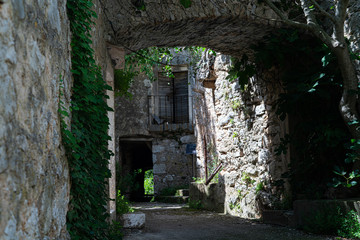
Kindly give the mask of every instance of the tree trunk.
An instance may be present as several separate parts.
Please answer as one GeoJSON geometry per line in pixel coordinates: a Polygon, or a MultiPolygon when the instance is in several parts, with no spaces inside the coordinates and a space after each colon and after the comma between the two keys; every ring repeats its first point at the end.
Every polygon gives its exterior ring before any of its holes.
{"type": "Polygon", "coordinates": [[[358,79],[356,73],[355,67],[351,59],[347,44],[345,42],[345,47],[336,47],[332,49],[337,58],[342,76],[343,80],[343,91],[341,99],[339,106],[342,117],[349,130],[352,137],[356,139],[360,139],[360,122],[359,115],[357,110],[358,90],[358,79]]]}
{"type": "MultiPolygon", "coordinates": [[[[358,85],[359,80],[357,76],[355,67],[351,59],[347,44],[346,43],[345,48],[334,48],[333,51],[337,58],[342,76],[343,80],[343,91],[341,99],[339,106],[341,115],[344,121],[348,128],[352,138],[356,139],[360,139],[360,123],[359,114],[357,109],[358,95],[358,85]]],[[[353,170],[360,169],[360,160],[356,160],[353,166],[353,170]]],[[[360,150],[355,150],[359,156],[360,156],[360,150]]]]}

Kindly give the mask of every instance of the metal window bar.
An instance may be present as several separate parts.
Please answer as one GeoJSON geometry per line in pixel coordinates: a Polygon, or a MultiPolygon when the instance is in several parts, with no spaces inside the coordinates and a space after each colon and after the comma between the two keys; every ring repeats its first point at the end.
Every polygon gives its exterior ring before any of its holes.
{"type": "Polygon", "coordinates": [[[168,123],[174,124],[189,123],[190,119],[189,115],[189,108],[193,106],[189,106],[189,95],[179,95],[175,96],[172,94],[170,95],[153,95],[149,96],[149,123],[152,125],[159,125],[163,124],[168,123]]]}

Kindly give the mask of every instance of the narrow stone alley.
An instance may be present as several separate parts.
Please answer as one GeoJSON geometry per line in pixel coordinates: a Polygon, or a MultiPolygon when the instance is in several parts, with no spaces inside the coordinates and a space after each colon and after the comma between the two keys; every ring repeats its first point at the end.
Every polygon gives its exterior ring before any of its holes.
{"type": "Polygon", "coordinates": [[[248,220],[237,217],[201,210],[197,210],[189,209],[187,205],[181,204],[147,203],[137,203],[133,205],[133,208],[146,214],[146,220],[145,229],[126,233],[124,240],[178,240],[176,239],[187,240],[291,240],[329,240],[334,239],[329,237],[310,235],[297,230],[291,229],[284,227],[273,225],[263,224],[257,221],[248,220]]]}

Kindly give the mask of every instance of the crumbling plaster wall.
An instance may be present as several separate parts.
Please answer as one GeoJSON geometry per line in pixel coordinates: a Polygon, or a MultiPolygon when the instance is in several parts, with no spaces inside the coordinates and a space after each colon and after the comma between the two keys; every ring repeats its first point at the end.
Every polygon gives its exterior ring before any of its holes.
{"type": "MultiPolygon", "coordinates": [[[[286,123],[281,121],[275,113],[274,105],[281,88],[276,82],[263,75],[252,78],[246,90],[241,90],[237,81],[229,82],[226,78],[228,74],[230,60],[229,56],[217,55],[214,62],[208,54],[204,61],[213,61],[214,74],[216,75],[215,90],[202,88],[198,83],[197,88],[205,92],[196,97],[195,109],[197,137],[197,164],[200,169],[200,177],[204,178],[204,149],[207,149],[208,161],[208,166],[212,165],[212,161],[223,162],[223,168],[220,173],[219,182],[225,189],[225,212],[247,218],[258,218],[260,213],[259,204],[269,208],[276,202],[280,200],[282,192],[274,186],[275,181],[281,179],[281,174],[287,170],[288,156],[277,156],[274,151],[287,130],[286,123]],[[261,190],[255,190],[261,183],[264,187],[261,190]],[[206,139],[206,146],[204,142],[204,134],[206,139]]],[[[201,80],[208,77],[209,73],[200,69],[197,79],[201,80]]],[[[200,64],[206,67],[207,64],[200,64]]]]}
{"type": "Polygon", "coordinates": [[[64,95],[63,100],[68,107],[70,99],[72,82],[70,72],[70,35],[69,24],[66,13],[66,1],[55,0],[51,1],[14,1],[6,0],[0,2],[0,174],[0,240],[25,239],[68,239],[68,234],[66,228],[66,215],[68,207],[70,185],[68,166],[61,143],[60,130],[60,120],[58,114],[60,79],[64,81],[64,95]]]}

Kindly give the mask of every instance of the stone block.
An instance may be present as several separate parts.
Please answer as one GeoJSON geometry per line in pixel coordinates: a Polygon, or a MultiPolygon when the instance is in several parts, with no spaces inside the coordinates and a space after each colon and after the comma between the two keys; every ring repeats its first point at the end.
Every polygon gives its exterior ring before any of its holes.
{"type": "Polygon", "coordinates": [[[190,184],[189,193],[190,197],[190,201],[196,202],[200,201],[203,208],[207,210],[224,213],[225,192],[224,187],[221,185],[217,183],[211,183],[208,185],[203,184],[205,183],[196,183],[194,182],[190,184]]]}
{"type": "Polygon", "coordinates": [[[166,165],[164,164],[155,164],[153,167],[153,173],[156,174],[162,174],[166,173],[166,165]]]}
{"type": "Polygon", "coordinates": [[[189,143],[193,143],[196,142],[196,139],[194,135],[187,135],[182,137],[181,136],[180,141],[185,144],[189,143]]]}
{"type": "Polygon", "coordinates": [[[157,153],[162,152],[165,150],[165,147],[161,145],[153,145],[152,150],[153,153],[157,153]]]}
{"type": "Polygon", "coordinates": [[[144,228],[146,219],[145,214],[140,212],[135,212],[137,213],[132,213],[124,214],[121,216],[121,220],[123,224],[123,228],[134,229],[140,229],[144,228]]]}

